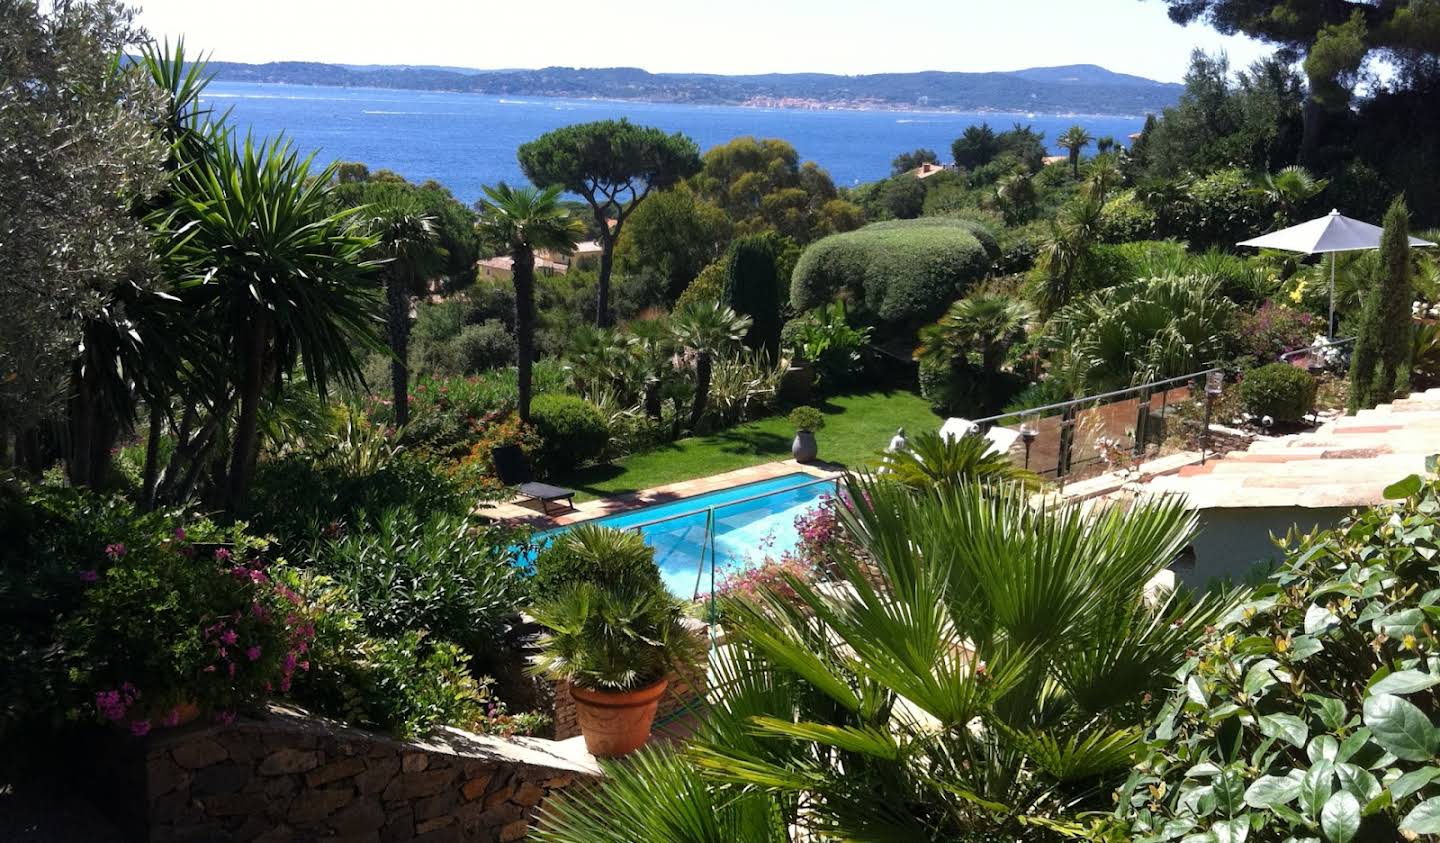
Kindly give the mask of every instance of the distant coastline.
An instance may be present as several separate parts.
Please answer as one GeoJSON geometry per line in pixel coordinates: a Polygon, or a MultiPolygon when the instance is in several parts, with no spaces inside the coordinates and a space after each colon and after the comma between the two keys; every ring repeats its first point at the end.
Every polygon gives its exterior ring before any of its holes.
{"type": "MultiPolygon", "coordinates": [[[[1095,112],[1031,110],[1027,111],[988,107],[963,108],[955,107],[928,107],[895,103],[850,104],[814,101],[812,105],[800,103],[778,103],[762,101],[728,102],[681,102],[641,97],[557,95],[532,93],[509,95],[592,103],[679,105],[752,109],[764,111],[887,113],[929,115],[976,115],[1018,120],[1042,118],[1107,119],[1143,120],[1149,112],[1095,112]]],[[[415,93],[435,93],[461,95],[493,96],[505,101],[502,95],[470,90],[442,88],[411,88],[333,83],[242,80],[217,75],[217,81],[246,82],[263,86],[306,88],[330,88],[384,92],[403,91],[415,93]]],[[[224,92],[212,96],[230,96],[224,92]]]]}
{"type": "Polygon", "coordinates": [[[547,68],[536,70],[474,71],[403,66],[362,67],[306,62],[255,64],[211,61],[209,68],[220,81],[525,97],[530,96],[595,101],[783,109],[801,111],[889,111],[914,113],[1134,117],[1163,110],[1177,100],[1183,86],[1112,72],[1092,64],[983,73],[930,72],[842,76],[826,74],[772,74],[741,76],[702,74],[654,74],[634,68],[547,68]]]}

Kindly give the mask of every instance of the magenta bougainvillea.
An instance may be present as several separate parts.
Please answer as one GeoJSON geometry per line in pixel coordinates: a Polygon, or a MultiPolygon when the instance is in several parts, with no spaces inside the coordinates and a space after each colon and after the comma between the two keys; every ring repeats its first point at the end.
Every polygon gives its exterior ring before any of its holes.
{"type": "Polygon", "coordinates": [[[97,558],[83,562],[78,576],[86,586],[81,610],[66,624],[65,635],[79,664],[78,677],[91,687],[95,715],[142,737],[154,728],[175,726],[200,712],[227,723],[239,708],[256,703],[272,693],[287,693],[296,674],[309,669],[308,653],[315,636],[314,616],[299,595],[271,575],[262,543],[247,540],[236,546],[195,545],[182,527],[155,531],[153,525],[137,524],[133,535],[107,544],[97,558]]]}

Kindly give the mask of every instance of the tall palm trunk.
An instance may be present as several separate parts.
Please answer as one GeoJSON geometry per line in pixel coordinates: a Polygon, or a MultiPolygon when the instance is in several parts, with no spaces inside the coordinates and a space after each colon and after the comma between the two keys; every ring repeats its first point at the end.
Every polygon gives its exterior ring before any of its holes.
{"type": "Polygon", "coordinates": [[[391,364],[392,395],[394,404],[396,425],[403,426],[408,423],[408,337],[410,329],[410,305],[407,280],[397,274],[389,276],[386,286],[388,338],[393,357],[391,364]]]}
{"type": "Polygon", "coordinates": [[[512,277],[515,294],[515,317],[517,360],[517,413],[522,421],[528,422],[530,418],[534,348],[534,251],[528,247],[519,247],[513,252],[512,277]]]}
{"type": "Polygon", "coordinates": [[[691,409],[690,426],[692,431],[698,431],[700,423],[706,409],[711,378],[713,361],[711,352],[707,350],[702,350],[698,352],[696,363],[696,377],[695,394],[691,409]]]}
{"type": "Polygon", "coordinates": [[[225,505],[233,509],[243,500],[246,494],[255,456],[258,452],[258,416],[265,383],[266,354],[269,348],[272,325],[270,318],[263,313],[250,322],[247,343],[243,351],[243,377],[240,387],[240,408],[236,421],[224,498],[225,505]]]}

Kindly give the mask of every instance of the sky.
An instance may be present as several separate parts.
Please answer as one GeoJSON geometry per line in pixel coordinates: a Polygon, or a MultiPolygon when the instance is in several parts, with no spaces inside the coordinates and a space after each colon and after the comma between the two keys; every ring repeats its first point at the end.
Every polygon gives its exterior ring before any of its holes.
{"type": "Polygon", "coordinates": [[[354,64],[422,64],[485,68],[590,67],[635,66],[654,72],[704,72],[711,73],[818,72],[852,74],[932,70],[987,71],[1085,63],[1165,81],[1182,81],[1191,49],[1226,50],[1237,68],[1271,51],[1266,45],[1244,38],[1223,36],[1204,25],[1178,26],[1169,20],[1162,0],[890,0],[622,0],[607,3],[573,0],[266,0],[132,0],[151,35],[186,38],[187,46],[223,61],[258,62],[296,60],[354,64]]]}

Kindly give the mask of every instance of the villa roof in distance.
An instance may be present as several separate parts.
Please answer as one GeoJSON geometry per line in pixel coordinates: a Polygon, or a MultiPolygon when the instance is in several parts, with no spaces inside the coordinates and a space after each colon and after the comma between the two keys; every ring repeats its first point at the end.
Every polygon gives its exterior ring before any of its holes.
{"type": "Polygon", "coordinates": [[[1440,387],[1329,422],[1316,430],[1283,438],[1257,441],[1246,451],[1232,453],[1201,466],[1188,466],[1175,475],[1158,477],[1145,486],[1144,491],[1184,493],[1196,509],[1284,507],[1328,508],[1372,506],[1384,502],[1383,488],[1410,474],[1424,474],[1427,457],[1440,451],[1440,387]]]}

